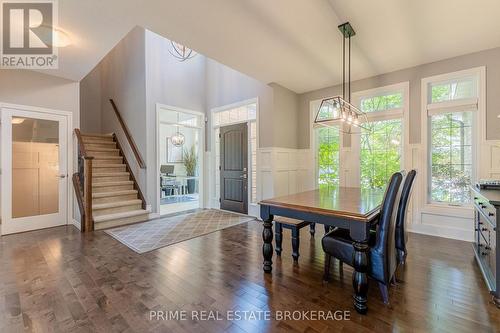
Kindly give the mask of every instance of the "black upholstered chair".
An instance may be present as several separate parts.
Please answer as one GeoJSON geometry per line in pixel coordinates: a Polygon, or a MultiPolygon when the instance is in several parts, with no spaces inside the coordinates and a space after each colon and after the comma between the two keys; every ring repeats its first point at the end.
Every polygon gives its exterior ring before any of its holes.
{"type": "MultiPolygon", "coordinates": [[[[381,207],[379,221],[376,233],[374,238],[370,243],[368,272],[369,276],[378,282],[384,303],[388,304],[388,286],[393,278],[397,267],[396,260],[395,233],[395,227],[398,207],[402,185],[403,173],[397,172],[392,175],[386,190],[381,207]]],[[[331,257],[337,258],[342,262],[347,264],[353,267],[353,259],[354,251],[353,242],[349,236],[349,230],[337,228],[325,235],[322,239],[322,247],[326,254],[325,263],[325,272],[324,279],[328,282],[331,257]]]]}
{"type": "Polygon", "coordinates": [[[397,215],[395,233],[395,244],[397,252],[397,260],[398,266],[405,263],[407,255],[407,251],[406,244],[408,240],[408,233],[406,229],[407,214],[409,201],[412,192],[414,181],[416,177],[416,170],[411,170],[406,176],[402,187],[400,200],[398,208],[397,215]]]}

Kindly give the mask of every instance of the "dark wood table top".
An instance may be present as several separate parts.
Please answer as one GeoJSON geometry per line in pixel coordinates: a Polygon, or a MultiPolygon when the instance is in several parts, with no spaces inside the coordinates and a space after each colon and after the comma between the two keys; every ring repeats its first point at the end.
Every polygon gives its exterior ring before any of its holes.
{"type": "Polygon", "coordinates": [[[332,187],[327,189],[318,189],[275,198],[267,199],[260,202],[260,204],[273,207],[286,208],[306,212],[345,218],[362,222],[369,222],[373,220],[375,216],[379,214],[380,208],[384,195],[384,191],[380,190],[373,190],[350,187],[332,187]]]}

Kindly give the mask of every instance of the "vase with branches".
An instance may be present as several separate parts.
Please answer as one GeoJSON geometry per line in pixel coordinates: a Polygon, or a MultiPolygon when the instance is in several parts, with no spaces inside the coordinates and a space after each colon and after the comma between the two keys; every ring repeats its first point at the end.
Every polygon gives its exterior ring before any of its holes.
{"type": "MultiPolygon", "coordinates": [[[[194,177],[196,176],[198,161],[196,150],[194,144],[188,149],[183,149],[183,163],[186,170],[186,175],[189,177],[194,177]]],[[[195,188],[196,180],[193,178],[188,178],[187,183],[188,191],[189,195],[195,192],[195,188]]]]}

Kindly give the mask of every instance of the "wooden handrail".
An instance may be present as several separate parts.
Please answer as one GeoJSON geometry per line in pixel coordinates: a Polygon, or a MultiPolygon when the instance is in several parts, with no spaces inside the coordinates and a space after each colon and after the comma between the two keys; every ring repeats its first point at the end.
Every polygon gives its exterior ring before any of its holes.
{"type": "Polygon", "coordinates": [[[124,132],[128,142],[134,154],[139,166],[141,169],[145,169],[146,165],[130,133],[130,132],[123,119],[113,99],[109,99],[110,102],[121,126],[124,132]]]}
{"type": "Polygon", "coordinates": [[[75,128],[75,134],[77,138],[78,145],[80,152],[80,153],[83,158],[87,158],[89,157],[87,154],[85,147],[80,130],[77,128],[75,128]]]}
{"type": "MultiPolygon", "coordinates": [[[[134,184],[134,189],[138,191],[138,195],[142,202],[142,209],[146,209],[146,201],[144,196],[137,182],[133,172],[125,156],[123,155],[123,158],[124,162],[126,166],[126,171],[128,171],[132,180],[134,184]]],[[[123,153],[123,150],[117,137],[115,133],[113,133],[113,138],[116,143],[118,150],[123,153]]]]}
{"type": "Polygon", "coordinates": [[[85,209],[83,199],[82,187],[80,182],[79,173],[74,173],[72,177],[73,185],[75,191],[76,197],[80,212],[81,218],[80,224],[80,228],[82,232],[85,232],[85,209]]]}

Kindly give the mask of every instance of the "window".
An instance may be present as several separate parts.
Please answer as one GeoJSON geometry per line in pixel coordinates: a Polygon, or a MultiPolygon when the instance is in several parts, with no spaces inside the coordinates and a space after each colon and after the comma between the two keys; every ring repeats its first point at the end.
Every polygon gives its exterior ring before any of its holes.
{"type": "Polygon", "coordinates": [[[423,91],[427,90],[427,147],[428,151],[427,202],[435,204],[457,205],[463,205],[470,202],[469,187],[475,179],[473,162],[475,152],[474,145],[476,132],[475,119],[478,108],[478,95],[479,73],[471,75],[470,70],[446,75],[438,77],[424,79],[422,84],[427,86],[423,91]],[[443,108],[443,102],[447,102],[443,108]]]}
{"type": "Polygon", "coordinates": [[[431,169],[430,200],[434,202],[443,202],[453,204],[461,204],[469,201],[469,192],[468,187],[471,183],[472,179],[472,112],[452,112],[441,114],[430,116],[431,133],[431,169]]]}
{"type": "Polygon", "coordinates": [[[317,174],[318,178],[317,181],[320,188],[327,188],[330,186],[338,186],[340,182],[340,132],[338,126],[334,126],[332,127],[321,127],[315,128],[315,132],[317,152],[317,174]]]}
{"type": "Polygon", "coordinates": [[[391,119],[393,120],[375,121],[366,124],[367,130],[362,130],[360,148],[360,182],[362,188],[371,188],[384,189],[392,174],[400,170],[401,166],[402,128],[401,119],[391,119]]]}
{"type": "Polygon", "coordinates": [[[428,88],[429,90],[428,97],[429,103],[436,103],[440,102],[464,99],[477,97],[477,80],[473,77],[466,77],[440,82],[435,82],[430,83],[428,88]]]}
{"type": "Polygon", "coordinates": [[[403,95],[400,91],[396,93],[388,93],[384,94],[361,99],[360,107],[362,111],[368,113],[373,112],[377,112],[395,109],[399,109],[403,107],[403,95]]]}
{"type": "Polygon", "coordinates": [[[361,110],[367,114],[367,120],[364,125],[359,136],[359,144],[353,147],[359,147],[359,155],[360,161],[359,165],[360,185],[363,188],[378,189],[384,189],[393,173],[401,170],[404,165],[402,160],[403,152],[403,120],[405,109],[405,99],[407,95],[407,84],[399,84],[392,86],[384,87],[367,92],[358,93],[362,97],[357,100],[361,110]]]}

